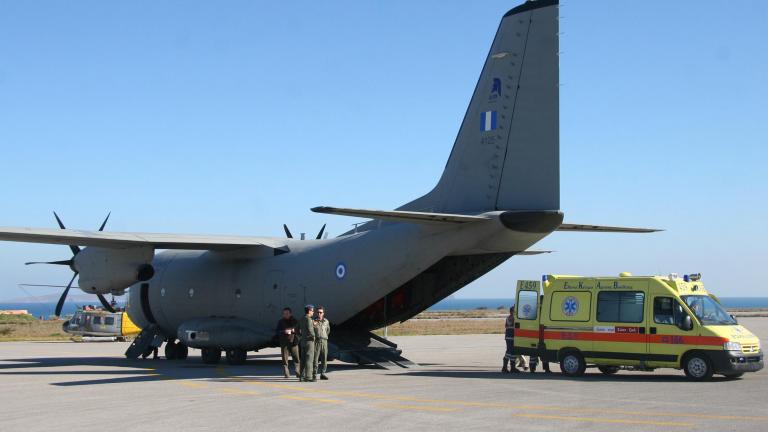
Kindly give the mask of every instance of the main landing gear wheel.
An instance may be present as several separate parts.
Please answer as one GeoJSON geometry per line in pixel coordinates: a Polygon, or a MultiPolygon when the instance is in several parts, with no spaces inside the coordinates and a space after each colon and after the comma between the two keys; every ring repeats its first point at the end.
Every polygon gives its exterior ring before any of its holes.
{"type": "Polygon", "coordinates": [[[172,341],[168,341],[165,346],[165,355],[166,359],[171,360],[185,360],[188,356],[188,347],[180,342],[172,341]]]}
{"type": "Polygon", "coordinates": [[[583,375],[586,369],[586,364],[582,355],[576,351],[569,351],[564,354],[561,360],[560,364],[562,372],[565,376],[576,377],[583,375]]]}
{"type": "Polygon", "coordinates": [[[203,348],[201,351],[201,355],[203,363],[208,364],[216,364],[220,361],[221,357],[221,350],[214,348],[203,348]]]}
{"type": "Polygon", "coordinates": [[[603,374],[607,375],[611,375],[615,374],[620,371],[619,367],[615,366],[598,366],[598,368],[603,374]]]}
{"type": "Polygon", "coordinates": [[[243,349],[228,349],[226,353],[227,362],[231,365],[241,365],[245,363],[247,358],[247,351],[243,349]]]}
{"type": "Polygon", "coordinates": [[[713,375],[713,371],[710,360],[705,354],[694,353],[687,356],[684,361],[683,368],[686,376],[692,380],[701,381],[710,379],[713,375]]]}

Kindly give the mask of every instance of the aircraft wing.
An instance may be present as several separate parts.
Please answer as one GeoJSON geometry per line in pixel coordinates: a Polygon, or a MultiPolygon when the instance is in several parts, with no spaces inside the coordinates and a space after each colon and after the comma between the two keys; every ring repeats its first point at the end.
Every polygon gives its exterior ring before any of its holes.
{"type": "Polygon", "coordinates": [[[664,231],[660,229],[648,228],[620,227],[580,224],[562,223],[557,229],[557,231],[570,231],[593,232],[629,233],[650,233],[664,231]]]}
{"type": "Polygon", "coordinates": [[[330,207],[313,207],[312,211],[318,213],[352,216],[374,219],[401,221],[420,223],[467,223],[483,221],[488,221],[490,218],[483,216],[437,213],[391,210],[389,211],[330,207]]]}
{"type": "Polygon", "coordinates": [[[53,244],[102,247],[109,248],[125,248],[133,246],[151,246],[157,249],[216,250],[230,250],[240,248],[262,246],[277,249],[285,249],[285,243],[277,239],[260,237],[229,236],[223,235],[199,235],[177,234],[113,232],[60,229],[30,228],[12,227],[0,227],[0,241],[8,241],[53,244]]]}

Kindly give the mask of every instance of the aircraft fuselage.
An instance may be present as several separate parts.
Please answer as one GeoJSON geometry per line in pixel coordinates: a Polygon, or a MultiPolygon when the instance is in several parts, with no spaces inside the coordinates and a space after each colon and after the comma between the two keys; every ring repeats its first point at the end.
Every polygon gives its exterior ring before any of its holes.
{"type": "Polygon", "coordinates": [[[288,240],[289,252],[274,256],[251,255],[246,249],[227,252],[197,251],[163,251],[154,257],[155,277],[143,284],[131,286],[128,309],[131,319],[142,327],[154,322],[167,336],[174,336],[182,324],[191,320],[211,317],[244,319],[263,329],[266,334],[273,328],[283,307],[290,307],[299,314],[306,303],[323,304],[331,319],[338,324],[343,322],[418,275],[442,258],[474,251],[524,251],[549,233],[514,232],[503,225],[496,211],[490,221],[476,224],[430,225],[402,223],[384,223],[372,229],[327,240],[288,240]]]}

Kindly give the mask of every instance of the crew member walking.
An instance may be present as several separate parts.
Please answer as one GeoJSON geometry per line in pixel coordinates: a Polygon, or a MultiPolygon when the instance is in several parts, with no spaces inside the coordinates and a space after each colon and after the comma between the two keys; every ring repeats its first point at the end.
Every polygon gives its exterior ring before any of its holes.
{"type": "Polygon", "coordinates": [[[291,308],[285,307],[282,312],[282,316],[277,324],[276,331],[280,345],[282,362],[285,379],[290,377],[288,361],[289,363],[289,356],[293,361],[296,377],[300,378],[300,365],[298,349],[298,339],[297,334],[298,321],[293,317],[291,308]]]}
{"type": "Polygon", "coordinates": [[[322,306],[318,306],[315,320],[316,326],[316,336],[317,338],[315,342],[314,360],[313,364],[314,368],[313,381],[316,379],[316,375],[319,371],[321,380],[328,380],[328,378],[325,374],[327,370],[328,339],[330,332],[330,326],[329,321],[325,318],[324,309],[322,306]]]}
{"type": "Polygon", "coordinates": [[[313,378],[314,372],[314,353],[316,334],[316,324],[313,319],[314,309],[314,305],[305,305],[305,314],[299,321],[301,364],[300,381],[311,382],[317,381],[313,378]]]}

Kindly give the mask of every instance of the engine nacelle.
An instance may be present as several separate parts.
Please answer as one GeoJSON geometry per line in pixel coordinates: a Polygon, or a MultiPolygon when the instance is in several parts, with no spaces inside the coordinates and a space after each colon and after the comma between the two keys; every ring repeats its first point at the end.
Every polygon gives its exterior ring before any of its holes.
{"type": "Polygon", "coordinates": [[[95,247],[86,247],[74,257],[74,268],[79,274],[79,285],[82,290],[88,293],[115,294],[122,294],[125,289],[137,282],[151,279],[154,274],[154,269],[151,264],[154,256],[154,247],[134,247],[123,249],[118,249],[95,247]]]}

